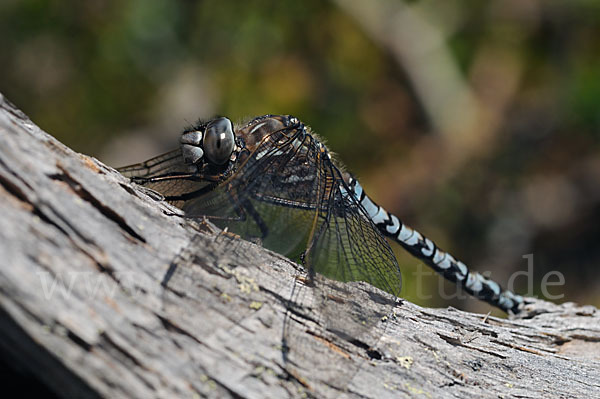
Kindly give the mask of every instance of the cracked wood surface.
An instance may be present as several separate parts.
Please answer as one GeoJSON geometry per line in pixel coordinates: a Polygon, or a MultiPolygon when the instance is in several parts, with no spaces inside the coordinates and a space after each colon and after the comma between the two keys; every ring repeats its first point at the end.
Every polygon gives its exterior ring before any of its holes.
{"type": "MultiPolygon", "coordinates": [[[[180,211],[159,201],[153,193],[136,186],[94,158],[73,152],[44,132],[0,95],[0,308],[0,352],[8,365],[32,375],[60,397],[239,397],[243,398],[286,397],[563,398],[600,397],[600,314],[594,306],[558,305],[531,299],[524,315],[508,320],[450,309],[426,309],[402,300],[363,335],[341,337],[331,332],[332,317],[325,318],[318,312],[312,288],[302,284],[299,267],[283,257],[215,229],[208,222],[185,220],[180,211]]],[[[355,299],[344,304],[357,314],[379,314],[386,309],[383,301],[371,300],[390,296],[364,284],[329,283],[355,299]]],[[[342,326],[350,312],[338,312],[334,322],[342,326]]]]}

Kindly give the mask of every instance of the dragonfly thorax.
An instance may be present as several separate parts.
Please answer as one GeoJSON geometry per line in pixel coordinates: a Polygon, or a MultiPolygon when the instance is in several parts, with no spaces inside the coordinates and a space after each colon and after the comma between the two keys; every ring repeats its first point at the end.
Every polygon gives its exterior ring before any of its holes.
{"type": "Polygon", "coordinates": [[[287,115],[265,115],[253,119],[244,126],[238,129],[236,133],[243,141],[247,149],[251,152],[255,151],[259,146],[264,145],[266,139],[275,133],[288,130],[294,127],[298,127],[302,124],[295,117],[287,115]]]}

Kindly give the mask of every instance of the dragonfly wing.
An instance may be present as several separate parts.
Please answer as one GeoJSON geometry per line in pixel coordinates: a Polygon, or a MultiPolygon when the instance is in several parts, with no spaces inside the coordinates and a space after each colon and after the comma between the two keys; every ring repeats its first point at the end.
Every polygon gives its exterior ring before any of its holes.
{"type": "Polygon", "coordinates": [[[150,178],[172,172],[175,172],[184,167],[183,161],[180,148],[163,154],[150,159],[144,162],[117,168],[118,171],[125,176],[131,178],[150,178]]]}
{"type": "Polygon", "coordinates": [[[346,282],[353,281],[363,281],[368,283],[396,296],[400,295],[402,281],[401,272],[394,254],[388,243],[371,220],[364,209],[351,193],[344,181],[340,171],[334,166],[329,159],[324,159],[320,170],[327,175],[320,180],[332,183],[330,187],[325,187],[322,191],[322,195],[327,197],[321,201],[325,206],[320,209],[318,217],[320,225],[315,232],[313,240],[308,249],[307,260],[309,267],[316,272],[338,281],[346,282]]]}
{"type": "MultiPolygon", "coordinates": [[[[346,391],[351,381],[369,356],[369,350],[375,348],[387,325],[385,321],[393,312],[396,301],[391,295],[375,292],[363,283],[348,284],[344,282],[367,282],[398,297],[401,287],[401,273],[395,257],[385,238],[381,235],[361,205],[350,192],[339,169],[335,167],[327,155],[319,159],[320,184],[318,188],[319,206],[315,208],[317,220],[305,258],[305,263],[309,269],[313,280],[312,302],[317,311],[319,324],[327,331],[319,333],[338,348],[337,356],[329,350],[319,355],[327,365],[322,371],[328,385],[337,391],[336,396],[346,391]],[[355,342],[362,342],[365,346],[361,349],[356,347],[355,342]],[[362,350],[366,352],[356,356],[349,355],[362,350]],[[334,369],[329,366],[333,363],[337,364],[334,369]]],[[[302,336],[290,328],[287,339],[290,343],[289,360],[290,367],[300,373],[303,369],[313,370],[325,363],[315,363],[311,349],[314,345],[307,347],[302,345],[302,336]]]]}
{"type": "Polygon", "coordinates": [[[144,162],[128,166],[123,167],[116,169],[123,175],[130,178],[135,182],[159,193],[164,196],[169,203],[181,208],[185,203],[187,199],[192,198],[207,190],[209,183],[205,181],[201,181],[195,174],[197,171],[197,166],[186,164],[183,159],[181,149],[177,149],[158,156],[144,162]]]}

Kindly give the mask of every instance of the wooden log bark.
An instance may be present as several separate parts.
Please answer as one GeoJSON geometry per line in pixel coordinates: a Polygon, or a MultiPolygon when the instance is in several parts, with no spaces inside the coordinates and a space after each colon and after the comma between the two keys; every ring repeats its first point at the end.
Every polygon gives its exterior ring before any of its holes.
{"type": "Polygon", "coordinates": [[[113,169],[88,156],[74,152],[43,131],[0,95],[0,350],[5,375],[28,376],[28,387],[36,386],[59,397],[233,397],[240,398],[287,397],[562,398],[600,397],[600,313],[593,306],[556,305],[531,298],[525,313],[509,320],[451,309],[426,309],[401,300],[391,309],[384,306],[391,297],[365,284],[325,283],[347,294],[334,315],[323,315],[314,290],[295,277],[302,273],[300,267],[283,257],[217,229],[208,222],[185,219],[180,211],[158,200],[153,193],[133,185],[113,169]],[[391,310],[355,336],[335,333],[333,326],[353,323],[350,315],[372,315],[391,310]]]}

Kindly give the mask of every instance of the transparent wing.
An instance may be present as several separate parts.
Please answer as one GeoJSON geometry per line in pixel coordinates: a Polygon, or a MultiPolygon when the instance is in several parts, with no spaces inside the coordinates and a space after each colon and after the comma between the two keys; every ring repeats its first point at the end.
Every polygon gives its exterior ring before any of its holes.
{"type": "Polygon", "coordinates": [[[393,253],[387,241],[380,233],[358,201],[350,193],[350,189],[346,186],[339,170],[333,165],[329,159],[323,159],[320,171],[324,176],[320,179],[331,186],[325,186],[322,191],[324,206],[318,210],[319,227],[315,234],[307,255],[307,262],[316,272],[342,282],[355,281],[364,281],[396,296],[400,295],[402,278],[399,266],[393,253]]]}
{"type": "Polygon", "coordinates": [[[323,376],[324,384],[314,384],[320,387],[325,386],[329,391],[316,393],[328,397],[343,396],[354,377],[365,364],[371,350],[376,347],[386,326],[385,319],[393,313],[395,298],[371,291],[362,281],[367,282],[398,297],[401,287],[401,275],[399,267],[391,249],[358,201],[351,194],[338,168],[333,165],[329,157],[324,156],[319,159],[319,206],[315,208],[317,221],[305,258],[313,279],[312,302],[317,311],[318,324],[325,330],[312,333],[321,337],[326,343],[316,355],[315,348],[320,348],[315,342],[302,344],[307,339],[290,327],[284,340],[289,341],[288,366],[292,373],[298,374],[323,376]],[[339,282],[360,282],[343,284],[339,282]],[[322,360],[315,362],[315,356],[322,360]]]}
{"type": "Polygon", "coordinates": [[[131,178],[149,178],[173,172],[179,171],[184,165],[180,148],[163,154],[150,159],[144,162],[117,168],[118,171],[125,176],[131,178]]]}
{"type": "Polygon", "coordinates": [[[164,196],[167,201],[178,207],[182,207],[188,199],[195,197],[210,189],[210,183],[201,179],[197,172],[196,166],[186,164],[183,159],[181,149],[177,149],[150,159],[144,162],[119,168],[117,170],[125,176],[130,178],[135,182],[153,190],[164,196]]]}
{"type": "MultiPolygon", "coordinates": [[[[401,287],[401,273],[394,255],[386,240],[379,232],[361,205],[351,194],[340,172],[327,156],[322,156],[318,161],[319,182],[318,193],[320,206],[315,207],[317,222],[305,258],[314,282],[312,291],[304,293],[317,311],[318,325],[325,330],[311,333],[322,338],[327,343],[316,356],[322,361],[315,361],[315,348],[319,348],[315,342],[307,343],[306,338],[291,326],[285,334],[285,340],[288,344],[287,364],[292,373],[322,376],[333,393],[327,392],[324,396],[338,396],[346,391],[351,381],[365,363],[364,359],[369,358],[369,351],[376,347],[386,325],[386,317],[392,314],[396,299],[388,295],[379,294],[366,287],[365,281],[398,297],[401,287]],[[346,284],[339,282],[360,282],[346,284]],[[336,348],[331,351],[324,348],[336,348]]],[[[302,298],[293,298],[292,303],[301,302],[302,298]]],[[[287,323],[291,324],[295,321],[290,319],[287,323]]]]}

